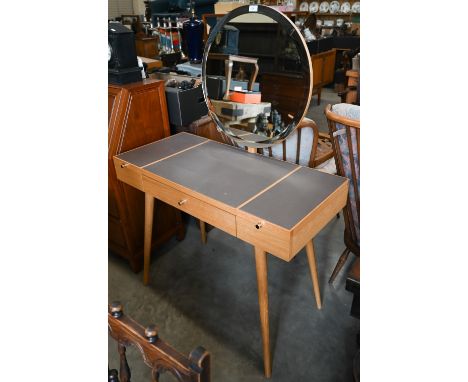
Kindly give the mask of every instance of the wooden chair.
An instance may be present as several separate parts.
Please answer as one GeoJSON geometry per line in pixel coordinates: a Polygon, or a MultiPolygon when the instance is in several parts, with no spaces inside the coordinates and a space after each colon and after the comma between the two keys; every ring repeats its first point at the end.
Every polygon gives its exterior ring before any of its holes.
{"type": "Polygon", "coordinates": [[[356,256],[360,256],[360,119],[360,106],[342,103],[333,106],[329,105],[325,108],[325,112],[333,145],[337,174],[341,176],[347,177],[350,181],[348,196],[348,200],[344,210],[345,227],[344,240],[346,248],[340,257],[328,282],[332,283],[346,261],[350,252],[354,253],[356,256]]]}
{"type": "Polygon", "coordinates": [[[359,75],[359,71],[355,70],[346,70],[347,84],[347,88],[343,91],[338,93],[341,99],[341,103],[348,103],[358,105],[360,105],[359,89],[360,87],[359,82],[360,80],[359,75]]]}
{"type": "Polygon", "coordinates": [[[304,118],[298,126],[296,130],[287,137],[282,143],[263,149],[259,149],[259,152],[266,156],[313,168],[317,167],[333,157],[333,150],[331,140],[329,134],[320,133],[316,124],[312,119],[304,118]]]}
{"type": "Polygon", "coordinates": [[[346,281],[345,289],[353,293],[353,299],[351,308],[350,315],[356,318],[360,318],[360,259],[358,256],[355,260],[347,276],[346,281]]]}
{"type": "Polygon", "coordinates": [[[188,358],[179,353],[159,338],[157,328],[153,325],[144,328],[132,319],[123,314],[123,310],[122,305],[118,302],[114,302],[108,306],[108,328],[110,336],[117,341],[120,360],[120,372],[115,369],[108,370],[108,382],[119,382],[119,373],[120,375],[120,382],[130,382],[131,374],[130,370],[126,357],[126,346],[134,345],[141,352],[145,364],[151,368],[152,381],[158,382],[160,374],[167,372],[172,374],[178,382],[210,382],[210,355],[204,348],[200,346],[194,349],[190,354],[188,358]]]}

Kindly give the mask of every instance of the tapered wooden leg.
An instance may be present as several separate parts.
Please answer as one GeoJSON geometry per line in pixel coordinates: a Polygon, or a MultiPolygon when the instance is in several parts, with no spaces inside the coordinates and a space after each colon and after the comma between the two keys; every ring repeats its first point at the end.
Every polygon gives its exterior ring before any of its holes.
{"type": "Polygon", "coordinates": [[[319,309],[321,309],[322,304],[321,303],[320,291],[318,277],[316,261],[313,244],[312,240],[306,243],[306,249],[309,265],[311,275],[313,284],[313,288],[315,296],[317,307],[319,309]]]}
{"type": "Polygon", "coordinates": [[[256,247],[255,248],[255,255],[257,279],[258,293],[260,316],[261,330],[263,347],[264,367],[264,373],[267,378],[271,377],[271,358],[270,354],[269,331],[268,297],[267,268],[267,256],[266,252],[256,247]]]}
{"type": "Polygon", "coordinates": [[[202,243],[205,244],[207,243],[206,226],[205,222],[201,220],[199,220],[201,235],[202,243]]]}
{"type": "Polygon", "coordinates": [[[145,195],[145,213],[144,236],[144,268],[143,281],[144,285],[148,285],[149,281],[149,274],[151,255],[152,232],[153,226],[154,202],[154,197],[146,192],[145,195]]]}
{"type": "Polygon", "coordinates": [[[335,267],[329,280],[330,285],[332,282],[333,284],[333,282],[337,275],[340,271],[347,259],[349,255],[350,251],[347,247],[341,255],[335,267]]]}

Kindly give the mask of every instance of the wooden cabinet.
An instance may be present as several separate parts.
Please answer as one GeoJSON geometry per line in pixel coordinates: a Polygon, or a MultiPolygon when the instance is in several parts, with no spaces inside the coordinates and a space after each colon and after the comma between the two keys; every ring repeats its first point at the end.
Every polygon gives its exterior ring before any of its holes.
{"type": "MultiPolygon", "coordinates": [[[[114,155],[131,150],[146,144],[169,136],[170,134],[165,95],[164,82],[159,80],[149,79],[126,85],[117,85],[109,84],[108,89],[108,236],[109,250],[127,259],[135,272],[141,271],[143,258],[144,206],[144,194],[140,191],[117,180],[115,170],[112,159],[114,155]]],[[[181,240],[184,235],[184,229],[179,211],[164,203],[158,201],[155,207],[153,234],[153,246],[158,245],[175,235],[181,240]]]]}
{"type": "Polygon", "coordinates": [[[320,105],[321,90],[324,86],[328,84],[333,83],[334,79],[335,64],[336,54],[336,49],[331,49],[331,50],[316,54],[311,55],[311,59],[313,72],[313,95],[318,94],[318,105],[320,105]]]}
{"type": "Polygon", "coordinates": [[[141,57],[154,58],[158,53],[157,45],[158,43],[158,37],[135,37],[135,43],[137,55],[141,57]]]}
{"type": "Polygon", "coordinates": [[[297,111],[305,107],[309,96],[309,86],[303,75],[298,75],[294,73],[277,72],[275,73],[264,73],[262,77],[261,87],[262,93],[262,101],[271,103],[273,108],[279,111],[282,115],[286,115],[290,114],[295,115],[297,111]]]}

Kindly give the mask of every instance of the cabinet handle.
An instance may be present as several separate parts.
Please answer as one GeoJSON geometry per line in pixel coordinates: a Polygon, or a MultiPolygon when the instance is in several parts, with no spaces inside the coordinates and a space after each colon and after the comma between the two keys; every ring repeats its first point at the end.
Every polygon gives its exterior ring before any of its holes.
{"type": "Polygon", "coordinates": [[[124,168],[128,166],[130,164],[128,163],[123,163],[125,164],[121,164],[121,168],[124,168]]]}
{"type": "Polygon", "coordinates": [[[264,226],[264,222],[257,222],[259,223],[255,224],[256,229],[259,229],[263,227],[264,226]]]}
{"type": "Polygon", "coordinates": [[[179,201],[178,202],[179,207],[180,206],[186,203],[187,201],[187,199],[183,199],[179,201]]]}

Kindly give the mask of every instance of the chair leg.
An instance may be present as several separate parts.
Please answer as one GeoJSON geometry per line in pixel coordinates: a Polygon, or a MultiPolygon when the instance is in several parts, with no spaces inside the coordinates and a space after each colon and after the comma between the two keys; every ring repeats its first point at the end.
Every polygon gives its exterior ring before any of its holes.
{"type": "Polygon", "coordinates": [[[350,251],[347,247],[341,255],[335,267],[329,280],[329,282],[331,285],[334,281],[337,275],[340,271],[347,259],[350,252],[350,251]]]}

